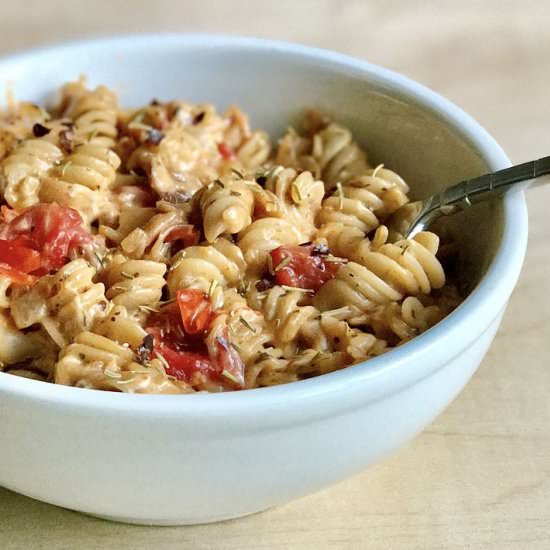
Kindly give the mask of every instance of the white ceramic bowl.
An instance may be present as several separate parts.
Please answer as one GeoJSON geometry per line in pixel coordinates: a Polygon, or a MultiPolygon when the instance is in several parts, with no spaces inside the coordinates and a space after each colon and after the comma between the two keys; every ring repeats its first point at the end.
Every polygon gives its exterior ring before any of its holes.
{"type": "MultiPolygon", "coordinates": [[[[473,292],[457,310],[431,330],[392,352],[346,370],[284,386],[215,395],[174,396],[128,395],[57,386],[0,373],[0,485],[32,497],[72,509],[125,522],[157,524],[185,524],[216,521],[259,511],[320,489],[363,470],[417,434],[449,404],[476,370],[495,334],[508,299],[517,280],[526,246],[527,216],[522,194],[507,196],[500,204],[473,208],[465,219],[456,221],[470,273],[480,280],[473,292]]],[[[104,83],[118,90],[122,104],[138,105],[155,97],[210,101],[222,108],[236,102],[250,114],[254,126],[265,128],[277,137],[306,105],[326,109],[354,130],[375,161],[382,161],[404,175],[419,196],[481,171],[509,166],[509,160],[492,138],[466,114],[435,93],[397,74],[349,57],[296,45],[245,38],[210,36],[143,35],[63,45],[12,57],[0,62],[0,81],[11,80],[16,96],[41,102],[64,81],[86,74],[92,84],[104,83]]]]}

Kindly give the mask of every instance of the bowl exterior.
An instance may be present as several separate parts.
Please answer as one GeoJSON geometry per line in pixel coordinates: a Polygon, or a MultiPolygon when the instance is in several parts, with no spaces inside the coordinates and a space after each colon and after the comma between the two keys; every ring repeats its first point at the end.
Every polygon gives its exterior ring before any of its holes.
{"type": "Polygon", "coordinates": [[[475,371],[491,342],[500,321],[500,314],[469,348],[427,377],[395,393],[350,409],[343,413],[289,426],[266,429],[262,417],[254,418],[246,430],[213,437],[211,433],[201,433],[201,427],[186,423],[184,418],[165,419],[161,426],[156,417],[136,419],[134,415],[122,412],[115,418],[105,418],[99,415],[73,415],[60,408],[44,411],[37,405],[16,399],[2,400],[0,442],[2,453],[0,484],[43,501],[117,521],[162,525],[192,524],[224,520],[256,512],[314,492],[357,473],[391,453],[417,434],[440,413],[461,390],[475,371]]]}

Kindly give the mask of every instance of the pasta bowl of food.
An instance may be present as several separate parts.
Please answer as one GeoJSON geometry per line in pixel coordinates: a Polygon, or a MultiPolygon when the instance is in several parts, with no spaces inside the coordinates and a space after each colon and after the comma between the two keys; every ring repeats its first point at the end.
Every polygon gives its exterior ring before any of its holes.
{"type": "Polygon", "coordinates": [[[391,230],[391,214],[411,199],[422,198],[461,179],[510,165],[499,145],[469,116],[435,93],[395,73],[346,56],[296,45],[246,38],[200,35],[143,35],[67,44],[0,60],[0,76],[11,85],[0,118],[0,314],[0,485],[46,502],[114,520],[150,524],[187,524],[224,520],[259,511],[318,490],[365,469],[417,434],[451,402],[477,369],[494,336],[520,270],[526,245],[527,217],[522,193],[508,195],[498,202],[476,206],[444,225],[406,240],[391,230]]]}

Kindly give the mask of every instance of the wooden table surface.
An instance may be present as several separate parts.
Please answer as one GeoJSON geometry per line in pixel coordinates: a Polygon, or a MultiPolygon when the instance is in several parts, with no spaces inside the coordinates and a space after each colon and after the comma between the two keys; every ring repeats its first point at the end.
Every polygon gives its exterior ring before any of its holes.
{"type": "MultiPolygon", "coordinates": [[[[111,524],[48,505],[0,489],[0,549],[47,549],[236,549],[471,549],[550,549],[550,186],[529,192],[530,240],[524,269],[495,342],[474,379],[450,407],[426,431],[390,459],[330,489],[258,515],[221,524],[174,528],[154,528],[111,524]]],[[[477,119],[517,162],[550,154],[550,4],[546,1],[425,1],[389,0],[377,2],[349,1],[201,1],[137,0],[125,3],[106,0],[86,1],[2,1],[0,21],[0,54],[74,38],[137,31],[212,31],[278,38],[341,51],[402,72],[450,98],[477,119]]]]}

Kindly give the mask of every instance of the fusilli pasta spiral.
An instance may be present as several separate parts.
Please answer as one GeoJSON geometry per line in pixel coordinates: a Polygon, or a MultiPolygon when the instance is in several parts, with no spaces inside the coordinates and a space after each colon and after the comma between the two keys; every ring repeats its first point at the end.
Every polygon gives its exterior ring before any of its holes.
{"type": "Polygon", "coordinates": [[[38,202],[41,180],[63,157],[63,153],[57,145],[45,139],[36,138],[23,141],[2,163],[0,167],[0,189],[7,203],[12,207],[18,209],[24,209],[38,202]]]}
{"type": "Polygon", "coordinates": [[[141,307],[156,304],[161,299],[162,290],[166,283],[164,277],[167,268],[164,263],[147,260],[138,260],[128,259],[121,255],[116,255],[111,262],[105,273],[106,290],[106,297],[116,305],[121,305],[131,312],[141,307]]]}
{"type": "Polygon", "coordinates": [[[91,91],[85,88],[84,82],[81,81],[66,87],[62,92],[63,97],[62,101],[65,105],[64,116],[69,117],[74,121],[74,127],[77,140],[105,148],[113,148],[118,134],[117,127],[117,100],[115,94],[106,87],[101,86],[91,91]]]}
{"type": "MultiPolygon", "coordinates": [[[[218,287],[236,286],[241,279],[243,273],[246,269],[246,264],[241,251],[236,245],[223,238],[219,238],[210,245],[191,246],[186,248],[174,256],[173,263],[167,275],[167,282],[170,294],[173,298],[177,290],[189,288],[195,288],[211,294],[218,287]]],[[[221,298],[216,291],[216,301],[218,305],[221,298]]]]}
{"type": "Polygon", "coordinates": [[[239,237],[238,244],[244,254],[244,258],[248,266],[253,270],[260,271],[265,267],[269,252],[270,251],[284,244],[295,245],[306,241],[307,239],[292,223],[282,218],[266,217],[257,220],[240,233],[239,237]]]}
{"type": "Polygon", "coordinates": [[[32,288],[29,292],[24,293],[12,299],[10,309],[12,317],[18,329],[25,329],[37,324],[41,324],[55,343],[60,347],[66,346],[78,333],[91,327],[95,318],[104,314],[107,308],[107,301],[104,294],[104,285],[100,283],[94,283],[95,270],[83,259],[75,259],[67,264],[54,274],[42,277],[32,288]]]}
{"type": "Polygon", "coordinates": [[[345,184],[338,184],[335,193],[324,200],[318,219],[321,224],[332,223],[341,223],[346,226],[355,227],[366,233],[377,227],[380,219],[384,219],[407,202],[408,185],[396,174],[380,167],[373,170],[367,170],[362,177],[351,180],[345,184]]]}
{"type": "Polygon", "coordinates": [[[299,136],[293,131],[282,140],[276,159],[277,163],[311,171],[318,178],[323,180],[327,191],[331,190],[339,183],[343,184],[356,177],[363,175],[369,167],[366,155],[354,140],[349,130],[335,123],[330,123],[313,134],[308,140],[299,136]]]}
{"type": "Polygon", "coordinates": [[[307,171],[298,173],[293,169],[276,166],[269,173],[265,185],[266,190],[270,191],[276,198],[276,206],[273,210],[278,215],[291,223],[301,234],[301,243],[311,239],[316,230],[315,220],[321,206],[324,194],[324,185],[322,181],[314,179],[311,173],[307,171]]]}
{"type": "Polygon", "coordinates": [[[43,202],[56,202],[62,205],[71,207],[79,211],[86,223],[90,224],[102,216],[111,217],[113,213],[113,206],[110,196],[107,192],[115,180],[116,171],[120,164],[120,160],[113,151],[101,145],[86,144],[77,147],[65,160],[50,177],[44,178],[39,193],[39,199],[43,202]]]}
{"type": "Polygon", "coordinates": [[[352,261],[340,267],[335,278],[325,284],[315,297],[315,303],[321,309],[330,309],[351,304],[364,311],[372,309],[373,305],[399,301],[406,295],[429,294],[432,289],[441,288],[445,282],[445,276],[441,265],[435,255],[438,245],[438,236],[429,232],[420,232],[413,239],[384,244],[375,250],[365,252],[362,256],[362,265],[352,261]]]}
{"type": "Polygon", "coordinates": [[[124,392],[139,393],[165,393],[169,394],[186,392],[185,385],[174,381],[167,378],[159,362],[145,366],[135,361],[133,351],[103,336],[89,332],[83,332],[75,336],[74,342],[63,349],[55,368],[55,382],[64,385],[124,392]]]}
{"type": "Polygon", "coordinates": [[[200,207],[202,212],[204,232],[207,241],[212,242],[219,236],[223,234],[236,234],[251,224],[254,197],[249,185],[244,180],[236,179],[224,180],[218,179],[205,187],[200,198],[200,207]]]}

